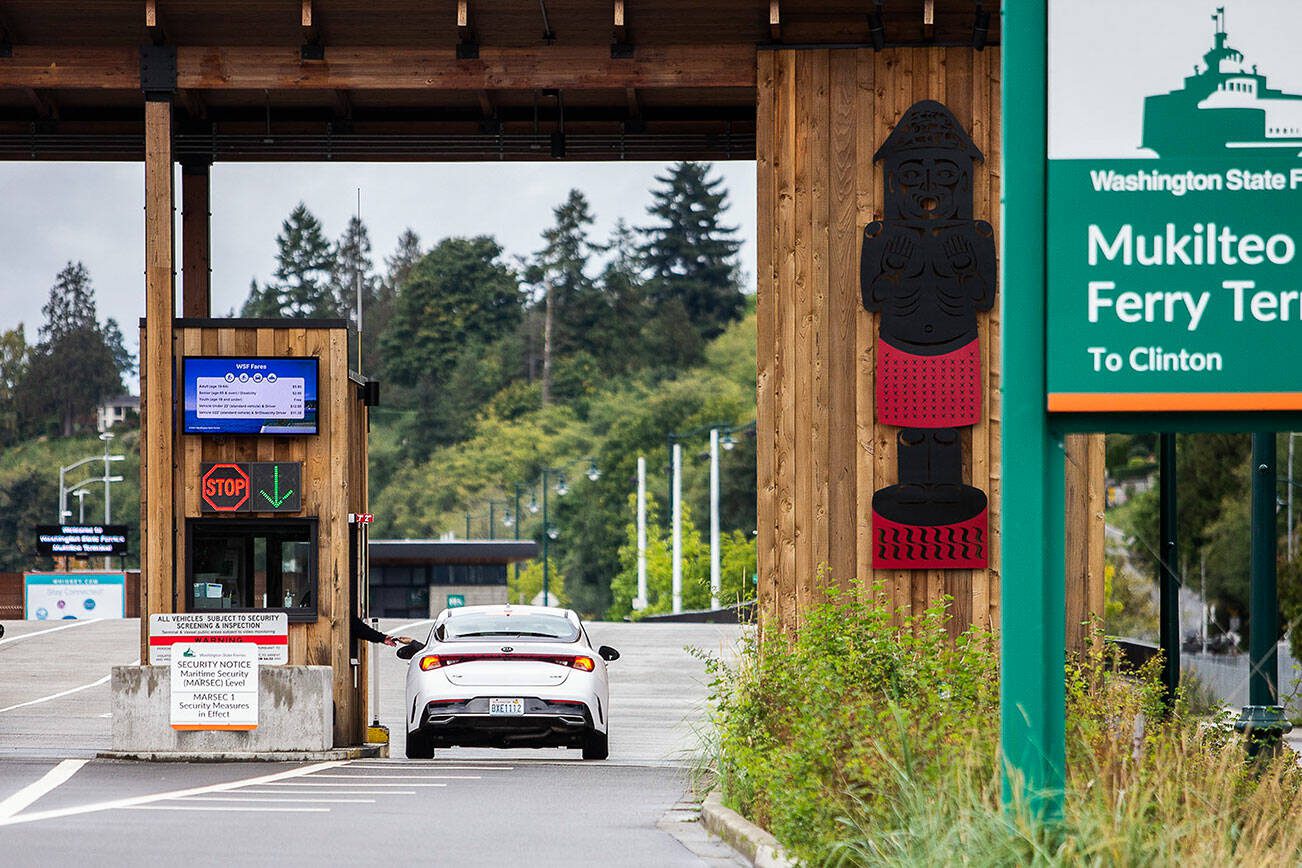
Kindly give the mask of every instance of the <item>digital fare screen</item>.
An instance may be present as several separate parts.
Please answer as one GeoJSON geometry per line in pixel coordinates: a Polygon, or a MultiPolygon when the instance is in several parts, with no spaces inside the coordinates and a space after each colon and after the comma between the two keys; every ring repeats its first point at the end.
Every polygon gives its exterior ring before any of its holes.
{"type": "Polygon", "coordinates": [[[225,357],[186,357],[183,362],[183,431],[188,434],[314,435],[318,433],[318,362],[317,358],[225,357]]]}

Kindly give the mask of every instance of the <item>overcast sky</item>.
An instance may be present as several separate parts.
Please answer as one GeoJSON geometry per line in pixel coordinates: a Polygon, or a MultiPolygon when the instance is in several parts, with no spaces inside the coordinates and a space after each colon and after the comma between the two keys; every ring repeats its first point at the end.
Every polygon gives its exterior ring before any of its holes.
{"type": "MultiPolygon", "coordinates": [[[[575,186],[587,194],[596,218],[595,239],[603,240],[618,217],[634,225],[646,224],[651,185],[666,163],[548,163],[420,164],[217,164],[212,171],[213,315],[223,315],[242,304],[251,279],[266,280],[274,267],[275,237],[289,211],[301,200],[322,220],[328,237],[337,238],[356,206],[356,188],[362,189],[362,216],[370,231],[377,267],[392,250],[401,231],[410,225],[426,247],[448,235],[493,234],[510,254],[528,255],[540,246],[539,232],[551,223],[551,210],[575,186]]],[[[130,348],[136,350],[138,318],[143,315],[143,169],[138,163],[0,163],[0,329],[25,323],[29,342],[34,340],[52,279],[68,260],[85,262],[94,283],[100,318],[115,317],[122,325],[130,348]]],[[[738,226],[745,243],[741,261],[749,289],[755,284],[755,164],[746,161],[715,164],[730,194],[729,223],[738,226]]]]}

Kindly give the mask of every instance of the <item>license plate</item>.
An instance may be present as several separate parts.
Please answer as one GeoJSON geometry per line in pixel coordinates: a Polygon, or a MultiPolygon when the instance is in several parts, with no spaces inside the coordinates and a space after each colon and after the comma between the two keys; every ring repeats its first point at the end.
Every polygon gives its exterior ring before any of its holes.
{"type": "Polygon", "coordinates": [[[523,698],[490,698],[489,711],[490,716],[521,716],[525,713],[523,698]]]}

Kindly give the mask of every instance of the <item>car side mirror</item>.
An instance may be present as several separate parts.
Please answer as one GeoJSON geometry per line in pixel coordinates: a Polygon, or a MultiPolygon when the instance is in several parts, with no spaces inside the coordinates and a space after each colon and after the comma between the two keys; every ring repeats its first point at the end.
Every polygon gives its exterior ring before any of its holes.
{"type": "Polygon", "coordinates": [[[603,645],[598,649],[598,653],[605,661],[610,662],[620,659],[620,653],[612,647],[603,645]]]}
{"type": "Polygon", "coordinates": [[[414,642],[403,646],[396,651],[396,656],[402,659],[407,660],[411,659],[422,647],[419,643],[414,642]]]}

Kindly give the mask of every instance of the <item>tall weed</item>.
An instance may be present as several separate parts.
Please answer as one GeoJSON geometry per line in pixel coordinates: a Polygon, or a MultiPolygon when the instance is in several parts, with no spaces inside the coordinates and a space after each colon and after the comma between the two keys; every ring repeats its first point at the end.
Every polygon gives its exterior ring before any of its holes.
{"type": "Polygon", "coordinates": [[[1035,821],[1029,797],[1018,787],[1010,810],[1001,808],[998,754],[998,658],[996,637],[975,628],[952,640],[943,602],[916,616],[891,617],[879,589],[857,589],[830,593],[828,603],[810,611],[798,634],[753,639],[734,665],[712,660],[716,731],[711,748],[727,802],[772,832],[802,863],[838,865],[1127,865],[1298,864],[1302,859],[1302,778],[1292,753],[1248,765],[1239,739],[1223,720],[1194,716],[1185,703],[1164,717],[1156,662],[1138,672],[1122,675],[1101,650],[1067,666],[1068,762],[1064,817],[1051,826],[1035,821]]]}

